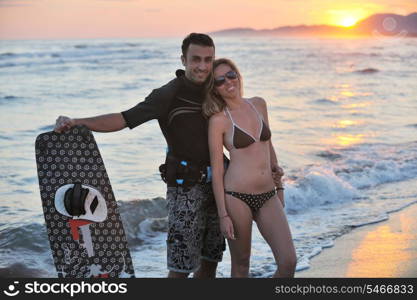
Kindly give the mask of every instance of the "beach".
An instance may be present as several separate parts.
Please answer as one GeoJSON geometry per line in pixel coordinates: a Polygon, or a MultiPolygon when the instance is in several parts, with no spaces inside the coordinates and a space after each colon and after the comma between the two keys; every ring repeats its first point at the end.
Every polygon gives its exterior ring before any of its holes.
{"type": "MultiPolygon", "coordinates": [[[[396,248],[376,248],[389,238],[403,238],[403,235],[384,236],[385,231],[374,233],[375,237],[366,248],[358,247],[366,235],[352,244],[350,252],[344,244],[341,252],[338,245],[353,238],[359,233],[386,226],[395,218],[413,209],[410,205],[417,202],[417,124],[415,116],[417,93],[415,86],[417,57],[416,53],[417,39],[378,39],[374,38],[340,39],[271,38],[261,37],[216,37],[216,57],[228,57],[236,62],[243,77],[245,97],[260,96],[267,102],[272,141],[280,164],[285,173],[285,209],[297,253],[297,276],[344,276],[352,260],[353,249],[366,249],[360,252],[365,267],[374,249],[380,256],[388,251],[401,252],[396,248]],[[334,252],[339,254],[334,265],[329,260],[316,267],[316,262],[334,252]]],[[[152,90],[165,84],[174,78],[176,69],[183,68],[180,58],[182,38],[139,38],[135,39],[46,40],[4,41],[0,46],[0,200],[0,276],[58,277],[52,257],[40,194],[34,143],[38,135],[52,130],[58,115],[80,118],[124,111],[143,101],[152,90]]],[[[126,129],[112,133],[94,133],[121,215],[137,277],[161,278],[166,276],[166,187],[159,174],[159,165],[165,161],[167,145],[157,120],[152,120],[132,130],[126,129]]],[[[263,278],[272,276],[277,268],[270,248],[254,224],[253,229],[250,277],[263,278]]],[[[230,277],[230,253],[226,250],[216,277],[225,278],[230,277]]],[[[409,254],[393,265],[409,265],[416,259],[409,254]]],[[[379,271],[375,276],[394,276],[395,271],[379,271]]],[[[405,239],[392,245],[406,247],[412,239],[405,239]]],[[[366,276],[350,270],[348,276],[366,276]]],[[[405,270],[397,271],[407,277],[405,270]]]]}
{"type": "Polygon", "coordinates": [[[353,278],[357,277],[368,278],[413,278],[417,277],[417,205],[415,204],[397,212],[391,213],[388,220],[373,224],[356,228],[351,232],[336,239],[333,247],[323,250],[323,252],[310,260],[311,268],[296,273],[296,277],[305,278],[331,278],[346,277],[353,278]]]}

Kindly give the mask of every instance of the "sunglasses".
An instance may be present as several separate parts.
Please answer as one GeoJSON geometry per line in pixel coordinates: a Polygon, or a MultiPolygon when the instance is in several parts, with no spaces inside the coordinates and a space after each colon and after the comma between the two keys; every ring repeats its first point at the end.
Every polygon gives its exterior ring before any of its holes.
{"type": "Polygon", "coordinates": [[[214,86],[219,87],[223,85],[225,83],[226,79],[233,80],[238,78],[238,74],[235,71],[231,70],[225,74],[225,75],[214,78],[214,86]]]}

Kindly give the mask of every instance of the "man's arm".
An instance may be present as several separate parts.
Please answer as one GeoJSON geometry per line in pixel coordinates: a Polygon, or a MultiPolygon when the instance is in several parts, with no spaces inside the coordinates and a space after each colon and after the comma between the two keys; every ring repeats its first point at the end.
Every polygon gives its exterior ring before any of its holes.
{"type": "Polygon", "coordinates": [[[123,129],[127,126],[124,118],[121,113],[114,113],[88,118],[83,118],[73,119],[65,116],[61,116],[56,120],[56,124],[54,130],[59,133],[63,132],[70,129],[72,127],[78,125],[84,125],[93,131],[100,132],[111,132],[118,131],[123,129]]]}
{"type": "Polygon", "coordinates": [[[128,110],[118,113],[107,114],[89,118],[72,119],[61,115],[56,121],[55,132],[62,132],[67,130],[76,125],[86,125],[90,130],[100,132],[112,132],[121,130],[128,126],[131,130],[132,129],[152,119],[158,119],[166,114],[170,105],[170,102],[174,97],[180,85],[180,81],[175,79],[160,88],[153,90],[145,99],[145,100],[128,110]]]}

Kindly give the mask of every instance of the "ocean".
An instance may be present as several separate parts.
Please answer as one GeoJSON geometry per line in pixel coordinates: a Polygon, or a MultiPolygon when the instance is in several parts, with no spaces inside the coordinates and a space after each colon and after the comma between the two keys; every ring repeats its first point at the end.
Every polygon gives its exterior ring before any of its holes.
{"type": "MultiPolygon", "coordinates": [[[[279,161],[285,172],[286,211],[298,256],[297,271],[308,268],[310,259],[332,245],[337,237],[346,234],[356,227],[389,219],[389,213],[417,203],[417,38],[358,38],[354,39],[249,37],[214,37],[217,57],[228,57],[235,61],[243,76],[245,97],[260,96],[267,101],[273,142],[279,161]]],[[[34,145],[37,134],[52,130],[57,116],[86,117],[126,110],[144,99],[152,90],[171,80],[176,69],[181,68],[180,55],[181,38],[152,39],[35,40],[17,41],[0,41],[0,268],[3,272],[12,269],[28,276],[57,277],[47,238],[37,178],[34,145]]],[[[158,167],[164,160],[166,145],[157,123],[153,120],[132,130],[127,129],[113,133],[94,133],[120,208],[129,243],[137,277],[166,277],[166,216],[165,187],[159,176],[158,167]]],[[[275,270],[273,255],[254,224],[250,274],[254,277],[269,277],[275,270]]],[[[230,256],[227,250],[218,270],[218,277],[230,277],[230,256]]]]}

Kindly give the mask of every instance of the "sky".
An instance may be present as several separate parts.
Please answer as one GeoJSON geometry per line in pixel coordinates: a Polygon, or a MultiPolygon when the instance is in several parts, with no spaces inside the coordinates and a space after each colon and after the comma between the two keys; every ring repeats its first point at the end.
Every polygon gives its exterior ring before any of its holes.
{"type": "Polygon", "coordinates": [[[209,32],[228,28],[249,27],[256,29],[268,29],[288,25],[297,25],[304,24],[308,25],[323,24],[346,26],[375,13],[394,13],[402,15],[406,15],[417,11],[417,0],[379,0],[365,1],[353,0],[349,1],[341,0],[183,0],[23,0],[0,0],[0,39],[54,39],[77,38],[107,38],[152,37],[173,37],[184,36],[190,32],[209,32]]]}

